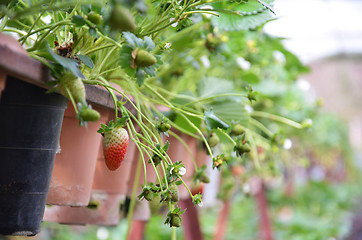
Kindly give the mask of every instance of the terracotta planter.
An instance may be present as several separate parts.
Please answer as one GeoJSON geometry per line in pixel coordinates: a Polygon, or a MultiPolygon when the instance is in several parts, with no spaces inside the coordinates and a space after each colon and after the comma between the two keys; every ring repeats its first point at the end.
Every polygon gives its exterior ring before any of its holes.
{"type": "Polygon", "coordinates": [[[101,115],[100,121],[88,123],[87,128],[78,126],[78,119],[76,119],[74,110],[72,106],[69,106],[65,113],[60,139],[60,145],[61,151],[56,157],[54,169],[47,201],[48,204],[57,205],[80,206],[87,206],[89,201],[96,164],[99,148],[102,136],[97,131],[99,128],[101,123],[105,123],[108,119],[109,111],[106,109],[93,107],[102,114],[101,115]]]}
{"type": "MultiPolygon", "coordinates": [[[[170,136],[168,140],[171,143],[167,152],[173,162],[181,161],[184,165],[186,169],[186,174],[182,177],[185,182],[190,187],[192,183],[192,177],[195,170],[191,155],[186,149],[184,145],[174,137],[170,136]]],[[[194,157],[196,158],[197,148],[197,139],[185,134],[177,133],[186,143],[190,149],[194,157]]],[[[190,197],[190,195],[186,188],[182,185],[178,186],[180,199],[186,199],[190,197]]]]}
{"type": "Polygon", "coordinates": [[[46,208],[44,219],[45,221],[56,222],[67,224],[91,224],[112,226],[117,225],[120,219],[119,209],[120,211],[120,204],[125,198],[127,190],[127,182],[130,175],[130,172],[136,148],[135,144],[130,140],[127,151],[126,156],[120,168],[115,171],[110,171],[106,166],[104,160],[102,144],[100,144],[93,182],[91,196],[91,202],[97,202],[99,205],[97,209],[91,209],[87,207],[50,206],[46,208]]]}
{"type": "Polygon", "coordinates": [[[119,205],[122,200],[124,200],[124,195],[120,194],[116,194],[96,193],[92,192],[91,199],[92,203],[96,203],[97,207],[93,209],[88,207],[80,207],[58,206],[47,206],[44,216],[44,221],[57,222],[63,224],[68,224],[83,225],[87,224],[109,226],[116,226],[119,222],[119,205]]]}

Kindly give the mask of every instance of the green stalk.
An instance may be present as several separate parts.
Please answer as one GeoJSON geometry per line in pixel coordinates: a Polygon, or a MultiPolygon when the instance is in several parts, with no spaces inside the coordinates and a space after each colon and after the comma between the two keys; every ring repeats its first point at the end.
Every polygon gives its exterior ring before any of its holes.
{"type": "Polygon", "coordinates": [[[236,143],[230,136],[230,135],[221,130],[218,132],[220,132],[231,142],[232,142],[233,145],[236,145],[236,143]]]}
{"type": "Polygon", "coordinates": [[[87,51],[84,55],[88,55],[97,51],[111,47],[115,46],[113,45],[115,44],[107,44],[109,45],[104,45],[99,47],[93,48],[87,51]]]}
{"type": "Polygon", "coordinates": [[[219,14],[205,10],[194,10],[192,11],[186,12],[183,14],[188,14],[201,13],[213,15],[219,17],[219,14]]]}
{"type": "Polygon", "coordinates": [[[95,29],[98,34],[99,35],[103,38],[117,46],[118,48],[122,48],[122,45],[116,41],[111,38],[108,38],[110,37],[103,35],[97,28],[95,29]]]}
{"type": "Polygon", "coordinates": [[[249,120],[251,124],[258,128],[270,137],[271,137],[275,134],[263,125],[263,124],[256,120],[252,118],[249,119],[249,120]]]}
{"type": "Polygon", "coordinates": [[[192,152],[185,141],[175,133],[171,131],[169,131],[169,134],[175,138],[184,146],[191,157],[191,159],[193,163],[195,169],[197,169],[197,164],[194,157],[192,152]]]}
{"type": "MultiPolygon", "coordinates": [[[[142,158],[143,165],[144,171],[144,185],[148,184],[147,183],[147,178],[146,167],[144,158],[141,147],[140,148],[139,144],[137,144],[141,142],[135,138],[133,134],[132,135],[130,134],[130,136],[132,140],[136,145],[137,149],[138,147],[138,151],[139,151],[142,158]]],[[[128,122],[127,121],[127,126],[129,133],[131,133],[131,126],[134,133],[137,133],[135,129],[131,121],[130,121],[128,122]],[[130,124],[129,122],[130,122],[131,122],[130,124]]]]}
{"type": "MultiPolygon", "coordinates": [[[[132,190],[131,199],[129,210],[127,218],[128,226],[127,230],[126,239],[129,239],[129,236],[132,225],[133,215],[135,205],[136,201],[137,190],[139,185],[139,180],[141,169],[141,165],[140,160],[141,162],[141,158],[140,156],[138,160],[137,167],[135,177],[132,190]]],[[[144,155],[140,154],[142,157],[143,159],[143,156],[144,155]]],[[[141,151],[140,153],[142,153],[141,151]]]]}
{"type": "MultiPolygon", "coordinates": [[[[71,25],[73,24],[70,20],[64,20],[57,22],[57,23],[44,26],[37,29],[31,32],[29,35],[30,36],[34,34],[44,30],[47,29],[51,28],[56,25],[71,25]]],[[[20,38],[19,37],[19,41],[23,40],[26,37],[24,36],[20,38]]]]}
{"type": "Polygon", "coordinates": [[[210,158],[213,158],[213,154],[209,145],[206,139],[200,129],[195,126],[188,118],[181,113],[180,114],[194,129],[198,132],[205,144],[210,156],[212,157],[210,158]]]}
{"type": "Polygon", "coordinates": [[[39,20],[48,9],[53,5],[55,0],[52,0],[47,8],[43,10],[42,11],[35,20],[32,25],[28,30],[26,35],[22,41],[21,40],[21,45],[23,45],[26,40],[30,35],[29,35],[32,30],[36,24],[37,24],[39,20]]]}
{"type": "MultiPolygon", "coordinates": [[[[254,162],[254,164],[257,170],[260,170],[261,169],[260,160],[259,162],[259,157],[256,144],[255,145],[255,141],[252,135],[253,134],[248,133],[247,135],[251,145],[252,149],[251,155],[254,162]]],[[[247,129],[246,131],[248,131],[247,129]]]]}
{"type": "Polygon", "coordinates": [[[7,23],[8,19],[8,17],[10,16],[6,15],[2,18],[2,21],[0,27],[0,32],[4,31],[4,29],[7,23]]]}
{"type": "Polygon", "coordinates": [[[294,127],[298,129],[302,129],[302,125],[292,120],[279,116],[270,113],[258,111],[254,111],[250,113],[251,116],[258,117],[268,118],[268,119],[280,122],[290,126],[294,127]]]}

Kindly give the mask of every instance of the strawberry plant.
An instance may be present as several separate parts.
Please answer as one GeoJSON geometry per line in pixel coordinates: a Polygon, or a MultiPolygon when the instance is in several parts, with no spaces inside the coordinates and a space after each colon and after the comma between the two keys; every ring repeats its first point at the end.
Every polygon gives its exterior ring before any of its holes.
{"type": "MultiPolygon", "coordinates": [[[[57,91],[69,98],[82,125],[97,120],[99,116],[86,101],[84,84],[97,85],[106,88],[113,99],[115,120],[101,126],[98,132],[103,135],[105,163],[110,170],[115,171],[121,167],[129,141],[135,142],[144,172],[144,180],[139,200],[153,201],[157,198],[167,206],[168,210],[165,223],[172,227],[181,227],[183,211],[177,206],[178,198],[175,186],[184,187],[195,205],[202,206],[202,195],[192,193],[183,176],[187,170],[183,162],[174,162],[167,152],[169,145],[167,138],[170,134],[188,149],[186,154],[192,153],[189,146],[179,137],[179,133],[186,134],[202,142],[214,168],[220,171],[223,179],[222,189],[225,199],[229,199],[235,190],[233,182],[245,183],[253,176],[267,178],[279,175],[286,164],[279,159],[288,136],[312,126],[309,120],[315,109],[296,107],[296,101],[286,89],[294,87],[297,76],[307,70],[294,55],[284,48],[279,38],[272,37],[262,32],[262,25],[273,17],[273,0],[225,1],[208,0],[166,1],[155,0],[135,1],[110,0],[101,1],[82,0],[78,1],[62,0],[44,1],[40,0],[20,1],[13,0],[0,5],[0,32],[13,33],[31,56],[49,67],[54,78],[49,84],[50,91],[57,91]],[[152,167],[158,179],[153,183],[147,183],[147,165],[152,167]],[[114,88],[110,83],[117,83],[122,90],[114,88]],[[122,95],[120,101],[115,94],[122,95]],[[245,173],[241,179],[241,172],[245,173]]],[[[200,167],[193,161],[195,182],[210,183],[205,167],[200,167]]],[[[130,205],[134,207],[137,196],[132,196],[130,205]]]]}

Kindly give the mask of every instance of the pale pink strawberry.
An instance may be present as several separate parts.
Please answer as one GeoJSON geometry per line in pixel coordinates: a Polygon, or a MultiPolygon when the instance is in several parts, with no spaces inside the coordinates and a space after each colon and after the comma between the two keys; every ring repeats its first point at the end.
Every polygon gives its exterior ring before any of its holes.
{"type": "Polygon", "coordinates": [[[113,171],[119,168],[121,164],[125,157],[129,140],[129,137],[127,132],[124,128],[120,127],[116,127],[111,130],[104,133],[104,137],[102,142],[103,144],[103,148],[104,152],[105,162],[108,168],[113,171]]]}

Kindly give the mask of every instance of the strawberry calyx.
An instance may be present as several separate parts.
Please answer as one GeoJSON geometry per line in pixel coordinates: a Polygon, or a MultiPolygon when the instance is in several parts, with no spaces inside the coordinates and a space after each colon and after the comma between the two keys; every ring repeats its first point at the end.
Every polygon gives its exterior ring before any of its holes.
{"type": "Polygon", "coordinates": [[[125,116],[121,118],[117,118],[114,122],[113,120],[109,121],[107,125],[103,124],[101,124],[101,126],[98,130],[97,132],[103,135],[103,134],[107,132],[111,132],[113,129],[121,127],[124,127],[128,119],[128,116],[125,116]]]}

